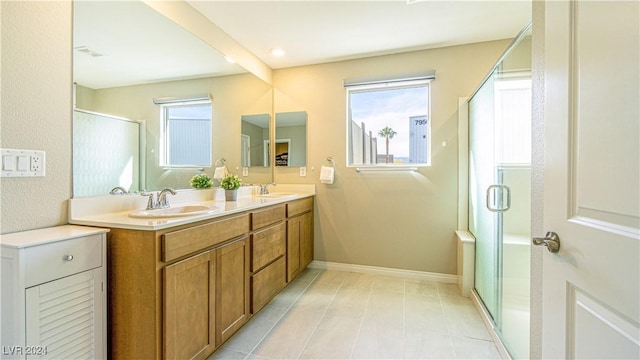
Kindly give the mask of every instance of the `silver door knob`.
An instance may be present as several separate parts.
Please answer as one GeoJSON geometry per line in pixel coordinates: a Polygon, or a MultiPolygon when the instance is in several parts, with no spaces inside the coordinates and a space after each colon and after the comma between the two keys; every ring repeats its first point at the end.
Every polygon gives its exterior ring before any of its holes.
{"type": "Polygon", "coordinates": [[[541,238],[535,236],[532,240],[534,245],[542,245],[546,246],[548,250],[552,253],[557,253],[560,248],[560,239],[558,235],[554,232],[551,231],[546,233],[545,237],[541,238]]]}

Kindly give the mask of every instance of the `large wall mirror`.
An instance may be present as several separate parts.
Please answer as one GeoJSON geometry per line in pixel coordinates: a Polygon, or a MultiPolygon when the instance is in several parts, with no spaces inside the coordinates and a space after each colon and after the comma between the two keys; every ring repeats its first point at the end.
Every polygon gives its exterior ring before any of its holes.
{"type": "MultiPolygon", "coordinates": [[[[265,114],[267,133],[272,111],[272,87],[240,66],[227,61],[220,52],[143,2],[133,1],[75,1],[74,6],[74,51],[73,56],[75,93],[73,147],[74,197],[105,195],[114,187],[121,186],[131,191],[189,188],[189,181],[193,175],[203,172],[212,176],[217,159],[224,159],[229,172],[242,175],[242,118],[265,114]],[[211,150],[209,166],[167,166],[162,160],[166,135],[160,106],[154,99],[172,100],[188,99],[207,95],[211,102],[211,144],[206,147],[211,150]]],[[[243,179],[244,183],[261,183],[271,181],[272,173],[269,165],[251,157],[251,169],[243,179]]]]}

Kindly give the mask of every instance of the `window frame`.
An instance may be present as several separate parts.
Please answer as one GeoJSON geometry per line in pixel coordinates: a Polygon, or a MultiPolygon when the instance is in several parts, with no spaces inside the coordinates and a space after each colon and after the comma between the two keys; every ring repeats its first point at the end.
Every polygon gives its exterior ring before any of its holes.
{"type": "Polygon", "coordinates": [[[353,83],[347,84],[345,80],[346,106],[346,167],[357,168],[358,171],[363,170],[376,170],[395,169],[399,170],[404,169],[416,170],[420,167],[430,167],[432,163],[433,134],[432,129],[432,119],[431,115],[432,101],[431,103],[432,86],[431,82],[435,79],[435,76],[425,76],[427,77],[404,79],[396,79],[373,81],[369,81],[361,83],[353,83]],[[427,124],[426,134],[427,138],[426,151],[426,162],[416,163],[378,163],[358,164],[352,162],[353,155],[352,132],[351,126],[352,120],[351,111],[351,94],[381,90],[410,88],[413,87],[427,87],[427,101],[426,118],[427,124]]]}
{"type": "Polygon", "coordinates": [[[211,100],[193,99],[195,100],[184,99],[186,100],[168,102],[164,103],[159,103],[160,107],[160,129],[159,152],[159,165],[164,168],[179,168],[188,169],[195,168],[212,167],[213,132],[213,105],[211,100]],[[171,108],[194,106],[199,106],[202,105],[209,105],[210,109],[209,119],[211,131],[209,133],[209,164],[184,164],[186,165],[171,164],[169,160],[170,151],[169,150],[170,146],[169,142],[170,138],[169,120],[168,113],[171,108]]]}

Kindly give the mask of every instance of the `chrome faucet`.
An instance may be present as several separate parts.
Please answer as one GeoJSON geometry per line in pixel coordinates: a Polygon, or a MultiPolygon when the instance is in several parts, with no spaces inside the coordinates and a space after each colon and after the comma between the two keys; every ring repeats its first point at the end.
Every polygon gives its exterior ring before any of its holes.
{"type": "Polygon", "coordinates": [[[167,193],[172,193],[170,194],[175,195],[178,193],[174,190],[169,188],[164,189],[158,193],[157,198],[157,207],[160,208],[169,208],[170,206],[169,202],[167,198],[167,193]]]}
{"type": "Polygon", "coordinates": [[[128,191],[124,188],[120,186],[116,186],[111,190],[109,194],[114,195],[124,195],[129,194],[129,191],[128,191]]]}
{"type": "Polygon", "coordinates": [[[154,198],[154,194],[153,192],[149,193],[147,193],[143,191],[143,192],[140,193],[141,196],[148,196],[148,200],[147,204],[146,209],[147,210],[157,209],[157,202],[154,198]]]}
{"type": "Polygon", "coordinates": [[[270,194],[269,193],[268,186],[271,185],[276,186],[276,184],[272,182],[270,182],[263,185],[260,185],[260,195],[270,194]]]}
{"type": "Polygon", "coordinates": [[[157,193],[154,198],[154,193],[150,192],[151,193],[141,192],[140,195],[143,196],[148,196],[148,200],[146,210],[160,209],[165,208],[169,208],[170,206],[169,202],[167,198],[167,193],[171,193],[172,195],[176,195],[177,193],[174,189],[166,188],[161,191],[157,193]]]}

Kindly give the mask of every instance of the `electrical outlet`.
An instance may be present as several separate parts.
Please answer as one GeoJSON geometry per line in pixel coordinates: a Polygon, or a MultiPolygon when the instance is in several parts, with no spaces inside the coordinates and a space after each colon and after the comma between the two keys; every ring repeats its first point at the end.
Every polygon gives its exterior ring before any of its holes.
{"type": "Polygon", "coordinates": [[[32,173],[33,171],[33,176],[45,176],[45,151],[32,151],[30,169],[32,173]]]}
{"type": "Polygon", "coordinates": [[[300,177],[305,177],[306,175],[306,167],[302,166],[304,167],[300,167],[300,177]]]}
{"type": "Polygon", "coordinates": [[[36,172],[40,169],[41,160],[40,156],[36,155],[32,155],[34,156],[31,156],[31,171],[36,172]]]}
{"type": "Polygon", "coordinates": [[[248,176],[248,167],[243,167],[242,170],[242,176],[244,177],[248,176]]]}

